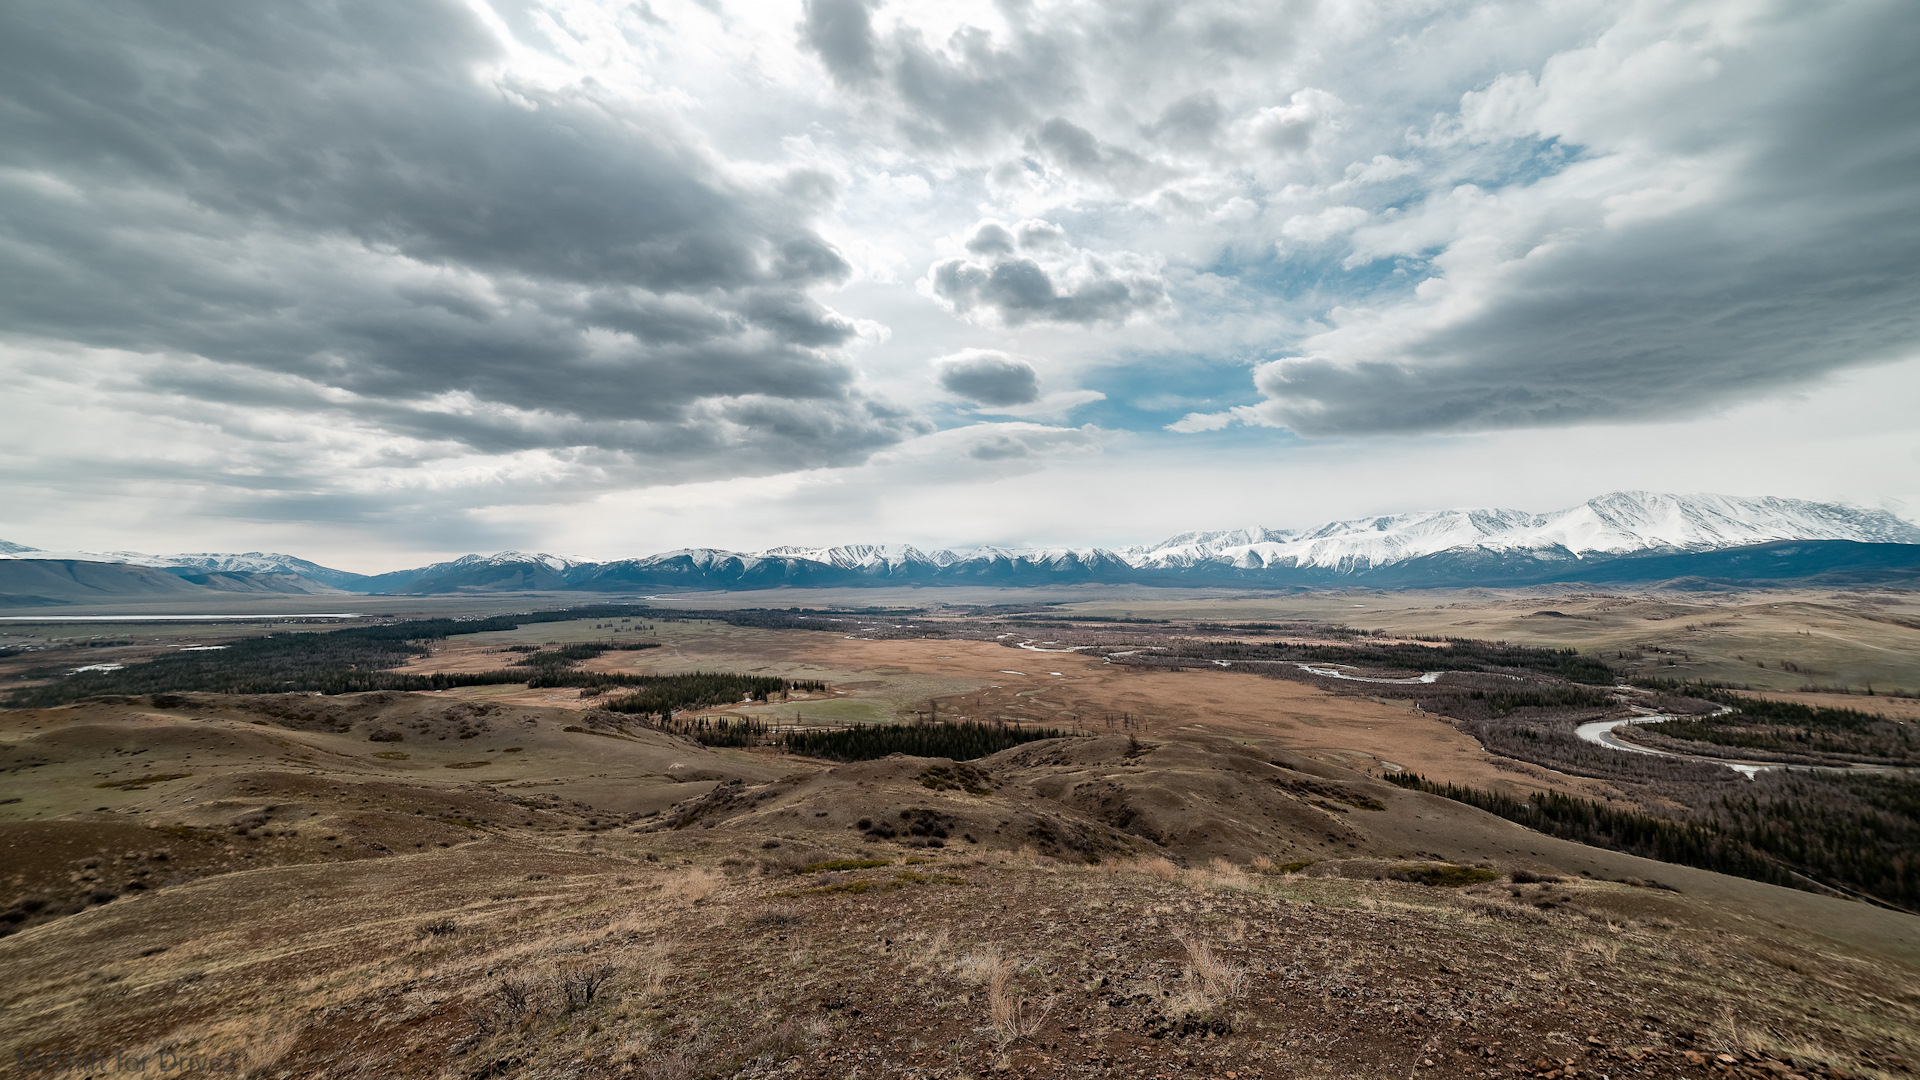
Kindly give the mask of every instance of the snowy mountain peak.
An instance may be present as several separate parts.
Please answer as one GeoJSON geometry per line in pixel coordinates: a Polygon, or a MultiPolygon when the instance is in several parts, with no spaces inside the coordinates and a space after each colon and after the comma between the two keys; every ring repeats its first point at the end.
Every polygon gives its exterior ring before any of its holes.
{"type": "Polygon", "coordinates": [[[1920,529],[1884,511],[1771,497],[1749,498],[1705,494],[1685,496],[1626,490],[1599,496],[1577,506],[1540,515],[1509,509],[1452,509],[1340,521],[1301,531],[1253,529],[1222,533],[1186,533],[1155,545],[1124,549],[1120,555],[1137,568],[1174,568],[1214,561],[1244,567],[1294,566],[1349,570],[1376,567],[1443,552],[1473,549],[1502,552],[1565,549],[1576,554],[1706,550],[1781,540],[1847,540],[1867,542],[1920,543],[1920,529]]]}
{"type": "Polygon", "coordinates": [[[866,569],[874,567],[899,567],[932,561],[929,556],[909,545],[879,545],[863,544],[816,548],[793,546],[783,546],[769,549],[752,556],[759,558],[797,558],[847,569],[866,569]]]}
{"type": "Polygon", "coordinates": [[[520,564],[538,564],[556,572],[562,572],[572,567],[586,564],[588,560],[553,555],[546,553],[532,553],[510,550],[487,555],[470,555],[454,561],[458,565],[506,566],[520,564]]]}

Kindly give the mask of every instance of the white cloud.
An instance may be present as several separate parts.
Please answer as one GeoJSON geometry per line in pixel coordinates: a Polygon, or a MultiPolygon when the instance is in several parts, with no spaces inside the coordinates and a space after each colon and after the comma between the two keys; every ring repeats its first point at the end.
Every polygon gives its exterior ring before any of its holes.
{"type": "Polygon", "coordinates": [[[1060,225],[1032,219],[1009,226],[991,219],[976,224],[962,244],[966,253],[935,263],[919,285],[956,314],[990,324],[1017,326],[1032,322],[1075,324],[1118,324],[1171,309],[1157,259],[1130,252],[1098,254],[1072,245],[1060,225]]]}
{"type": "Polygon", "coordinates": [[[1344,205],[1329,207],[1310,215],[1296,215],[1289,218],[1281,225],[1280,233],[1287,240],[1306,245],[1322,244],[1336,237],[1352,232],[1369,218],[1367,211],[1355,206],[1344,205]]]}
{"type": "Polygon", "coordinates": [[[1213,413],[1189,413],[1181,419],[1165,426],[1165,430],[1182,434],[1188,434],[1222,430],[1235,422],[1235,416],[1229,411],[1213,413]]]}

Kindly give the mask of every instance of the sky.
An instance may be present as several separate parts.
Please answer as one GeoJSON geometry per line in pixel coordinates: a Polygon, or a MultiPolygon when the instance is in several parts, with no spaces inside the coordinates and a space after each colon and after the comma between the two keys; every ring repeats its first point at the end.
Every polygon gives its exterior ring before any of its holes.
{"type": "Polygon", "coordinates": [[[56,550],[283,551],[364,573],[501,548],[611,559],[691,546],[754,550],[781,544],[1129,545],[1193,529],[1276,526],[1457,505],[1553,510],[1614,489],[1780,495],[1920,513],[1920,24],[1901,0],[1770,2],[1111,0],[1102,3],[662,0],[289,0],[269,5],[153,0],[22,0],[0,10],[0,539],[56,550]]]}

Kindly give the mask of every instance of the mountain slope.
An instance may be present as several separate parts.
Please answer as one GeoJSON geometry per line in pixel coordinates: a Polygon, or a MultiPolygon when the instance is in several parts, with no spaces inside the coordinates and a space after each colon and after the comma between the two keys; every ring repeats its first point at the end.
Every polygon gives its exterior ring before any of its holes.
{"type": "Polygon", "coordinates": [[[160,556],[129,552],[50,551],[0,540],[0,561],[55,561],[144,567],[181,574],[238,573],[293,576],[335,588],[350,589],[365,579],[364,575],[334,569],[290,555],[264,552],[230,553],[188,553],[160,556]]]}
{"type": "Polygon", "coordinates": [[[294,575],[237,571],[218,571],[202,574],[136,565],[77,560],[45,559],[0,559],[0,608],[57,606],[128,599],[193,600],[216,594],[249,593],[310,595],[335,593],[329,586],[294,575]]]}

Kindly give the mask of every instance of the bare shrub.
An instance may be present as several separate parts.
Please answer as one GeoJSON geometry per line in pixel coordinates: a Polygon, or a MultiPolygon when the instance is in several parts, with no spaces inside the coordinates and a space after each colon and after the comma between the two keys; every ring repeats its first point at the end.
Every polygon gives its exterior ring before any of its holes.
{"type": "Polygon", "coordinates": [[[749,926],[758,930],[778,930],[788,928],[802,924],[805,920],[800,911],[789,905],[774,905],[762,910],[751,917],[748,921],[749,926]]]}
{"type": "Polygon", "coordinates": [[[495,987],[490,996],[496,1009],[510,1022],[514,1022],[536,1008],[536,984],[524,978],[508,977],[495,987]]]}
{"type": "Polygon", "coordinates": [[[416,936],[421,938],[450,936],[459,932],[461,928],[459,924],[450,917],[443,916],[420,924],[416,929],[416,936]]]}
{"type": "Polygon", "coordinates": [[[615,965],[605,962],[595,963],[585,963],[562,970],[559,974],[557,981],[567,1012],[576,1012],[587,1008],[616,973],[615,965]]]}
{"type": "Polygon", "coordinates": [[[803,872],[805,867],[813,860],[806,852],[793,849],[784,849],[775,854],[762,857],[757,862],[759,872],[765,876],[787,876],[803,872]]]}

